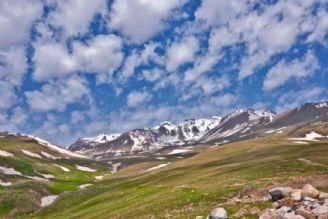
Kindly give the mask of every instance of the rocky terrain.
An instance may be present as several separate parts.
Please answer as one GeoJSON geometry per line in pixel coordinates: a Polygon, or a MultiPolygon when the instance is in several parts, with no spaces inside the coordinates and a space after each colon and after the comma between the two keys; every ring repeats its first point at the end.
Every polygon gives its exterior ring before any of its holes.
{"type": "Polygon", "coordinates": [[[135,154],[148,152],[155,153],[161,150],[165,147],[183,147],[209,143],[217,145],[222,145],[231,142],[265,136],[270,134],[294,131],[297,127],[301,127],[311,123],[328,121],[328,101],[317,103],[307,103],[294,109],[276,115],[273,111],[266,109],[238,109],[223,117],[213,117],[209,119],[192,119],[176,124],[166,121],[153,128],[146,128],[134,130],[120,134],[102,134],[98,136],[89,138],[81,138],[71,145],[68,149],[78,153],[99,159],[105,159],[130,154],[135,154]]]}

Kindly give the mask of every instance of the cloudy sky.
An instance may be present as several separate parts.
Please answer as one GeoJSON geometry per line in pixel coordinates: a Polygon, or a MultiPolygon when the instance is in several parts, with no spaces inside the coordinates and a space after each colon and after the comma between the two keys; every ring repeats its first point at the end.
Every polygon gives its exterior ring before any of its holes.
{"type": "Polygon", "coordinates": [[[328,0],[322,0],[229,0],[87,0],[0,0],[0,130],[35,134],[64,146],[68,145],[79,137],[90,136],[104,132],[121,132],[135,128],[153,126],[164,120],[179,121],[189,118],[223,115],[237,107],[265,107],[279,112],[306,102],[328,99],[328,0]]]}

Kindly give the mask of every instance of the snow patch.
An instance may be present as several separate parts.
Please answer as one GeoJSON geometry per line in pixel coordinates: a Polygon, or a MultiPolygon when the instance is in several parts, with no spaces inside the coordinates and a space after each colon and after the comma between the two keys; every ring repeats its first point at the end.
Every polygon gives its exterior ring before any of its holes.
{"type": "Polygon", "coordinates": [[[27,150],[21,149],[21,150],[23,153],[24,154],[31,157],[42,159],[42,158],[39,154],[32,152],[31,152],[27,150]]]}
{"type": "Polygon", "coordinates": [[[145,171],[151,171],[156,170],[167,166],[171,163],[170,162],[168,163],[160,164],[156,166],[150,168],[145,171]]]}
{"type": "Polygon", "coordinates": [[[22,176],[23,174],[21,172],[17,171],[13,168],[9,168],[1,166],[0,167],[0,172],[4,173],[2,174],[11,175],[17,175],[22,176]]]}
{"type": "Polygon", "coordinates": [[[105,177],[102,175],[98,176],[93,177],[97,180],[101,180],[105,177]]]}
{"type": "Polygon", "coordinates": [[[120,167],[122,163],[114,163],[110,164],[112,165],[112,173],[118,172],[117,171],[119,167],[120,167]]]}
{"type": "Polygon", "coordinates": [[[154,159],[161,160],[165,160],[167,158],[163,157],[157,157],[154,159]]]}
{"type": "Polygon", "coordinates": [[[321,102],[323,103],[319,103],[314,106],[317,108],[321,108],[328,107],[328,102],[321,102]]]}
{"type": "Polygon", "coordinates": [[[67,168],[63,166],[56,164],[54,165],[58,167],[61,169],[66,172],[70,172],[71,171],[67,168]]]}
{"type": "Polygon", "coordinates": [[[175,149],[167,154],[170,154],[168,155],[178,154],[185,153],[190,151],[192,150],[184,149],[175,149]]]}
{"type": "Polygon", "coordinates": [[[51,174],[44,174],[34,170],[34,172],[35,172],[40,175],[47,179],[51,179],[55,178],[55,176],[51,174]]]}
{"type": "Polygon", "coordinates": [[[89,172],[96,172],[97,170],[98,169],[93,169],[88,167],[77,165],[75,165],[77,169],[82,171],[89,172]]]}
{"type": "Polygon", "coordinates": [[[10,182],[5,182],[0,179],[0,185],[5,187],[8,186],[12,185],[12,183],[10,182]]]}
{"type": "Polygon", "coordinates": [[[14,156],[12,153],[1,150],[0,151],[0,156],[6,157],[10,157],[14,156]]]}
{"type": "Polygon", "coordinates": [[[49,195],[51,196],[46,196],[41,198],[41,207],[45,207],[51,205],[58,197],[58,195],[49,195]]]}
{"type": "Polygon", "coordinates": [[[89,184],[83,184],[78,187],[81,189],[83,189],[93,185],[94,184],[87,183],[89,184]]]}
{"type": "Polygon", "coordinates": [[[42,155],[47,158],[55,160],[59,159],[61,158],[56,156],[43,151],[41,151],[41,155],[42,155]]]}
{"type": "Polygon", "coordinates": [[[59,146],[52,144],[47,141],[43,139],[32,135],[28,135],[24,134],[23,136],[26,136],[37,141],[39,144],[44,146],[57,152],[68,155],[72,157],[83,158],[85,159],[89,157],[87,157],[83,155],[75,153],[65,149],[59,147],[59,146]]]}
{"type": "Polygon", "coordinates": [[[293,141],[293,143],[300,144],[310,144],[308,142],[302,141],[293,141]]]}
{"type": "Polygon", "coordinates": [[[289,140],[302,141],[318,141],[317,138],[321,138],[326,137],[313,131],[311,131],[311,132],[305,135],[305,137],[301,138],[289,138],[289,140]]]}

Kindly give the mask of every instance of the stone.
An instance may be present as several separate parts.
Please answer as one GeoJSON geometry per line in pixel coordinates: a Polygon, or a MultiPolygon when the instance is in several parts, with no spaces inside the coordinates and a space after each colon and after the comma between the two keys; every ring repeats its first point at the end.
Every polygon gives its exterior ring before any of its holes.
{"type": "Polygon", "coordinates": [[[328,199],[328,193],[322,192],[320,192],[319,199],[328,199]]]}
{"type": "Polygon", "coordinates": [[[315,188],[311,185],[310,184],[306,184],[302,189],[302,197],[306,197],[317,198],[319,196],[320,192],[315,188]]]}
{"type": "Polygon", "coordinates": [[[328,215],[328,206],[324,206],[320,205],[319,206],[315,208],[312,212],[316,215],[318,216],[321,215],[328,215]]]}
{"type": "Polygon", "coordinates": [[[280,208],[275,211],[279,214],[284,214],[290,212],[292,209],[290,207],[284,206],[280,208]]]}
{"type": "Polygon", "coordinates": [[[201,216],[196,216],[196,218],[194,219],[203,219],[205,217],[201,216]]]}
{"type": "Polygon", "coordinates": [[[211,210],[210,214],[207,217],[207,219],[227,219],[228,217],[226,210],[223,208],[216,208],[212,210],[211,210]]]}
{"type": "Polygon", "coordinates": [[[277,214],[276,213],[273,209],[267,209],[269,208],[265,209],[259,217],[259,219],[275,219],[277,218],[277,214]]]}
{"type": "Polygon", "coordinates": [[[319,219],[328,219],[328,215],[320,215],[316,218],[319,219]]]}
{"type": "Polygon", "coordinates": [[[301,201],[302,197],[302,195],[301,190],[296,190],[298,191],[293,191],[291,194],[291,199],[295,201],[301,201]]]}
{"type": "Polygon", "coordinates": [[[280,206],[285,206],[290,207],[290,208],[294,206],[294,202],[293,199],[289,198],[290,197],[286,197],[278,201],[278,202],[280,206]]]}
{"type": "Polygon", "coordinates": [[[300,215],[296,215],[295,212],[290,212],[285,214],[284,214],[283,218],[286,219],[306,219],[306,218],[300,215]]]}
{"type": "Polygon", "coordinates": [[[261,211],[258,207],[253,207],[249,209],[249,213],[252,215],[259,215],[261,211]]]}
{"type": "Polygon", "coordinates": [[[300,215],[308,219],[316,219],[316,216],[311,212],[307,210],[302,206],[298,209],[295,210],[297,211],[295,211],[297,215],[300,215]]]}
{"type": "Polygon", "coordinates": [[[278,188],[271,189],[269,192],[270,195],[272,199],[272,201],[277,201],[283,198],[288,196],[290,193],[292,189],[289,187],[276,187],[278,188]]]}
{"type": "Polygon", "coordinates": [[[247,214],[248,212],[246,209],[242,208],[240,209],[239,210],[239,211],[234,214],[233,217],[240,218],[247,214]]]}

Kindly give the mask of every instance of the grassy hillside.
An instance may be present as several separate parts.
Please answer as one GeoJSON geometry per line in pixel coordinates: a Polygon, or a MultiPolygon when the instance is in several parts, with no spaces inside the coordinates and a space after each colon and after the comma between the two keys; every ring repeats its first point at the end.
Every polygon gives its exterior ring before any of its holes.
{"type": "Polygon", "coordinates": [[[22,141],[18,139],[11,138],[7,139],[0,139],[0,152],[8,152],[10,156],[0,156],[0,167],[8,173],[0,171],[0,181],[12,184],[5,186],[0,184],[0,216],[13,217],[23,216],[29,213],[34,212],[40,209],[41,198],[50,195],[58,195],[67,191],[78,190],[81,184],[94,183],[95,176],[108,173],[108,167],[103,164],[89,160],[73,158],[50,149],[36,143],[22,141]],[[96,172],[87,172],[79,170],[75,165],[85,166],[96,169],[96,172]],[[15,175],[11,175],[7,170],[15,171],[15,175]],[[42,153],[47,155],[46,157],[42,153]]]}
{"type": "MultiPolygon", "coordinates": [[[[276,183],[283,183],[300,176],[305,180],[310,179],[312,175],[318,175],[327,173],[328,159],[328,141],[310,142],[303,144],[295,143],[281,134],[269,137],[239,142],[213,148],[208,147],[193,157],[178,160],[163,168],[152,171],[143,171],[149,168],[168,161],[164,160],[144,162],[132,165],[121,170],[116,173],[108,175],[104,180],[87,189],[70,191],[61,194],[60,198],[53,204],[37,212],[26,213],[17,216],[24,218],[28,217],[33,218],[194,218],[198,216],[206,216],[210,209],[222,205],[228,210],[229,216],[235,213],[241,208],[249,209],[254,206],[263,209],[271,203],[256,197],[249,202],[231,204],[227,200],[241,191],[248,191],[244,188],[259,188],[276,183]]],[[[55,183],[43,187],[58,193],[65,183],[59,180],[59,186],[55,183]]],[[[91,175],[75,175],[80,183],[91,179],[91,175]]],[[[10,202],[2,207],[0,212],[8,212],[12,207],[10,202]]],[[[76,179],[70,178],[69,182],[74,185],[76,179]]],[[[247,215],[247,218],[257,218],[257,215],[247,215]]],[[[325,186],[321,189],[327,190],[325,186]]]]}

